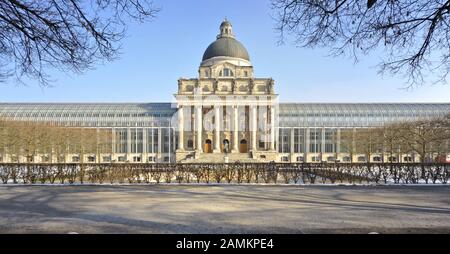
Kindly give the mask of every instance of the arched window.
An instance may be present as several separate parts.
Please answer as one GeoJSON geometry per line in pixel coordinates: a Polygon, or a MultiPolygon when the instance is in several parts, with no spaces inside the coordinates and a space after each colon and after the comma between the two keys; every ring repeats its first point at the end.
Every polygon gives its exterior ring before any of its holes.
{"type": "Polygon", "coordinates": [[[228,68],[224,68],[223,70],[219,72],[219,76],[227,77],[231,77],[235,75],[234,74],[232,70],[228,68]]]}

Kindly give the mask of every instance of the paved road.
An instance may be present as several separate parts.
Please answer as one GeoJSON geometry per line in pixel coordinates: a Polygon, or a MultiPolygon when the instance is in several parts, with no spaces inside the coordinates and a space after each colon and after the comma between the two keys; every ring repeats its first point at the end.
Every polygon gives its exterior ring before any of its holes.
{"type": "Polygon", "coordinates": [[[368,233],[374,231],[382,233],[450,233],[450,186],[413,187],[395,186],[239,186],[179,186],[147,185],[140,186],[0,186],[0,233],[67,233],[71,232],[86,233],[368,233]]]}

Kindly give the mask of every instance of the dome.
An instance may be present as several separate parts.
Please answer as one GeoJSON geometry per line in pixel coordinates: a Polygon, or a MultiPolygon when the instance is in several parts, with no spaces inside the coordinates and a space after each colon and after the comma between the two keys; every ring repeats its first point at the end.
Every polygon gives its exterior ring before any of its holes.
{"type": "Polygon", "coordinates": [[[215,57],[221,56],[239,58],[244,59],[248,61],[250,60],[248,52],[245,48],[240,42],[235,39],[231,37],[221,37],[214,42],[210,44],[206,50],[203,55],[202,61],[215,57]]]}
{"type": "Polygon", "coordinates": [[[226,20],[221,23],[220,28],[220,33],[217,37],[216,41],[215,41],[209,45],[203,55],[202,61],[215,57],[230,57],[244,59],[248,61],[250,60],[248,52],[245,48],[239,41],[234,38],[232,31],[232,24],[226,20]]]}
{"type": "Polygon", "coordinates": [[[221,24],[220,27],[228,26],[232,26],[230,22],[229,21],[225,19],[221,24]]]}

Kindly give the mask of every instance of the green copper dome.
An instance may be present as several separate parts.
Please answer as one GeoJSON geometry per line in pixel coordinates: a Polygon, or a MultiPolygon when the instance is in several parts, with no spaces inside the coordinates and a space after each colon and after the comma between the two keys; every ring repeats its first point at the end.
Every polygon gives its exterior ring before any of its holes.
{"type": "Polygon", "coordinates": [[[250,59],[247,51],[241,43],[235,39],[231,37],[223,37],[216,40],[216,41],[209,45],[203,55],[202,61],[215,57],[221,56],[239,58],[244,59],[249,61],[250,59]]]}
{"type": "Polygon", "coordinates": [[[234,38],[232,31],[232,24],[226,20],[220,24],[220,33],[217,37],[217,40],[210,44],[206,50],[203,55],[202,61],[215,57],[229,57],[245,59],[245,60],[250,61],[249,55],[246,49],[239,41],[234,38]]]}

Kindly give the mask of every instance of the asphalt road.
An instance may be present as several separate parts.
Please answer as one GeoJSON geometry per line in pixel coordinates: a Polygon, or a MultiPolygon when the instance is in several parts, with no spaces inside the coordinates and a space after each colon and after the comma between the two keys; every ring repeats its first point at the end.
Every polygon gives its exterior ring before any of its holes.
{"type": "Polygon", "coordinates": [[[165,233],[367,233],[371,232],[386,233],[450,233],[450,186],[419,186],[415,187],[395,186],[239,186],[233,185],[213,186],[171,185],[111,186],[11,186],[0,185],[0,233],[165,233]]]}

